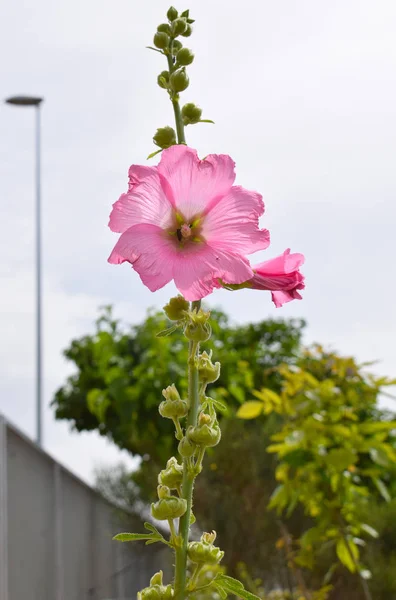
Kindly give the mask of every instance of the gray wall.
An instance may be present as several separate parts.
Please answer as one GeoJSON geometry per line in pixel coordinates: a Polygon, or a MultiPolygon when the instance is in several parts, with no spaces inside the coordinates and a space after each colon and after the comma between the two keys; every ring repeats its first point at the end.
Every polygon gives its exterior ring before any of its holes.
{"type": "Polygon", "coordinates": [[[123,600],[135,598],[138,590],[147,585],[152,574],[161,568],[167,573],[172,558],[167,548],[157,544],[146,547],[142,542],[123,544],[112,541],[112,536],[119,531],[132,530],[136,532],[144,531],[140,520],[120,512],[101,498],[96,492],[73,475],[8,423],[0,415],[0,600],[123,600]]]}

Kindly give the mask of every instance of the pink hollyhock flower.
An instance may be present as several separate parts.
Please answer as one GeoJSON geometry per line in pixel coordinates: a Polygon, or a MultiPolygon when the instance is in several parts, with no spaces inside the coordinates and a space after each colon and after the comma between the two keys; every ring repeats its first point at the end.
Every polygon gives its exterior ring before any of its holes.
{"type": "Polygon", "coordinates": [[[298,253],[290,254],[290,249],[287,249],[283,254],[275,258],[261,263],[252,267],[254,272],[253,278],[239,285],[233,285],[223,280],[215,282],[217,288],[223,287],[233,290],[248,288],[262,290],[268,290],[272,292],[272,299],[276,307],[280,307],[284,304],[294,299],[302,299],[298,291],[304,288],[304,276],[300,273],[299,268],[304,262],[304,256],[298,253]]]}
{"type": "Polygon", "coordinates": [[[298,290],[305,289],[304,276],[300,273],[299,268],[304,262],[304,256],[299,253],[290,254],[290,249],[286,249],[282,255],[254,266],[253,265],[254,276],[248,283],[248,287],[260,290],[270,290],[272,293],[272,300],[277,308],[292,300],[302,298],[298,290]]]}
{"type": "Polygon", "coordinates": [[[152,291],[158,290],[172,280],[187,301],[198,300],[212,292],[219,278],[232,284],[239,284],[255,276],[246,255],[269,246],[269,231],[258,229],[258,220],[265,210],[260,194],[233,185],[235,177],[234,163],[228,155],[210,155],[203,160],[199,160],[196,151],[184,145],[175,145],[163,151],[161,161],[157,167],[138,166],[132,165],[129,171],[129,189],[113,206],[109,223],[110,230],[121,234],[108,260],[115,265],[128,261],[138,273],[143,283],[152,291]]]}

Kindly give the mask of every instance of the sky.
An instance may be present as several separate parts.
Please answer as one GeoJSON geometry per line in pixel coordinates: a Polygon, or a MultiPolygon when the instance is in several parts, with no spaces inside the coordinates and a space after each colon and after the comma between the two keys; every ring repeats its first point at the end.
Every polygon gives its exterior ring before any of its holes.
{"type": "MultiPolygon", "coordinates": [[[[257,259],[271,258],[288,248],[306,254],[304,299],[275,310],[266,292],[215,292],[208,300],[209,305],[223,307],[235,322],[257,321],[270,317],[302,317],[308,321],[305,343],[317,341],[363,361],[378,360],[375,371],[396,376],[394,341],[396,337],[396,235],[396,3],[392,0],[280,0],[217,0],[191,0],[190,5],[175,5],[180,11],[188,7],[195,22],[193,36],[184,41],[197,55],[189,70],[191,84],[182,99],[196,102],[216,125],[203,124],[186,128],[187,142],[201,154],[228,153],[236,160],[237,184],[262,192],[267,208],[261,224],[271,230],[271,247],[257,259]]],[[[106,258],[118,237],[106,228],[111,205],[126,189],[129,164],[145,164],[157,126],[173,125],[171,105],[165,92],[156,85],[156,75],[166,67],[163,57],[146,48],[170,4],[162,0],[58,0],[3,0],[0,6],[0,100],[15,94],[32,94],[46,98],[42,108],[43,242],[44,449],[85,480],[93,482],[93,468],[123,461],[133,466],[133,459],[96,434],[72,434],[68,423],[55,421],[48,403],[73,369],[61,355],[72,339],[90,332],[101,305],[113,303],[116,315],[131,324],[143,319],[149,306],[160,308],[176,290],[171,285],[152,295],[128,265],[108,266],[106,258]]],[[[1,105],[0,110],[0,334],[0,412],[29,436],[35,436],[34,388],[34,110],[1,105]]]]}

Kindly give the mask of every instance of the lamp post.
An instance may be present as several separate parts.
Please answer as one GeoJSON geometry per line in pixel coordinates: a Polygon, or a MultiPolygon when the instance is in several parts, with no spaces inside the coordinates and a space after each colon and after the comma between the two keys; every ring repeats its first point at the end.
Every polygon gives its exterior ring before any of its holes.
{"type": "Polygon", "coordinates": [[[35,214],[35,263],[36,285],[36,442],[40,447],[42,443],[42,318],[41,289],[41,142],[40,108],[43,98],[28,96],[13,96],[5,100],[6,103],[14,106],[29,107],[33,106],[35,109],[36,130],[35,141],[36,154],[35,163],[35,181],[36,191],[35,214]]]}

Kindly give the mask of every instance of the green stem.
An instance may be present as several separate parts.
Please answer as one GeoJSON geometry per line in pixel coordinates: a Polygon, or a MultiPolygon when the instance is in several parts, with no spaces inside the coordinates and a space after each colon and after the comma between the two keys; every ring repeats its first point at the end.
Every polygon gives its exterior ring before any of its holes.
{"type": "Polygon", "coordinates": [[[175,543],[177,538],[177,534],[175,528],[173,519],[168,519],[169,527],[170,527],[171,537],[170,541],[171,543],[175,543]]]}
{"type": "MultiPolygon", "coordinates": [[[[178,144],[186,144],[185,136],[184,132],[184,128],[179,101],[179,95],[176,93],[171,93],[171,100],[174,112],[176,127],[178,144]]],[[[167,56],[169,74],[172,74],[175,69],[172,59],[171,55],[169,53],[167,56]]]]}
{"type": "MultiPolygon", "coordinates": [[[[175,600],[184,600],[186,593],[187,549],[189,538],[189,534],[192,503],[193,490],[195,474],[190,465],[190,461],[183,459],[183,473],[182,496],[187,502],[187,509],[185,514],[181,517],[179,525],[179,535],[182,541],[181,546],[176,548],[175,577],[175,582],[174,586],[175,594],[175,600]]],[[[195,359],[199,350],[199,344],[195,342],[189,341],[188,378],[189,414],[188,412],[186,430],[190,426],[196,426],[199,408],[199,377],[198,370],[195,359]]],[[[200,309],[200,301],[196,301],[191,303],[191,309],[200,309]]]]}
{"type": "Polygon", "coordinates": [[[189,582],[188,586],[188,590],[191,591],[195,588],[195,585],[197,581],[199,575],[202,570],[204,565],[203,564],[200,564],[196,565],[194,572],[189,582]]]}
{"type": "Polygon", "coordinates": [[[204,457],[206,447],[201,447],[198,452],[197,457],[197,459],[195,465],[195,471],[198,476],[202,466],[202,462],[204,457]]]}
{"type": "Polygon", "coordinates": [[[180,423],[178,418],[174,418],[173,421],[175,426],[176,432],[176,438],[177,440],[181,440],[183,437],[183,432],[181,428],[180,423]]]}

